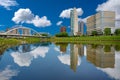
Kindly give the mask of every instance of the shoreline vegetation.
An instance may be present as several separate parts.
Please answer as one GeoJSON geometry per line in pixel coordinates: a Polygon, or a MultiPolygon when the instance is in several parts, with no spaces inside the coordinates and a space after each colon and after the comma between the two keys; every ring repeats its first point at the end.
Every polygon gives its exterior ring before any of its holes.
{"type": "Polygon", "coordinates": [[[120,36],[81,36],[79,37],[53,37],[49,39],[48,40],[48,41],[55,42],[92,42],[90,41],[94,42],[98,42],[96,41],[100,42],[105,41],[103,42],[108,41],[106,42],[110,41],[114,41],[117,42],[115,41],[120,42],[120,36]]]}
{"type": "Polygon", "coordinates": [[[15,45],[17,45],[31,43],[48,42],[59,43],[84,43],[88,44],[86,43],[99,44],[97,43],[102,44],[106,43],[105,44],[109,43],[113,44],[115,44],[113,43],[118,44],[120,43],[120,36],[81,36],[79,37],[57,37],[43,38],[44,39],[40,38],[22,38],[18,39],[12,38],[0,38],[0,47],[3,45],[12,45],[10,46],[15,45]]]}
{"type": "Polygon", "coordinates": [[[17,39],[13,38],[0,38],[0,54],[2,54],[6,49],[10,47],[19,45],[24,44],[34,43],[47,42],[53,42],[55,44],[67,44],[71,43],[76,44],[91,44],[98,45],[96,44],[105,45],[113,45],[118,46],[116,45],[120,46],[120,36],[82,36],[80,37],[57,37],[45,38],[41,39],[43,38],[21,38],[19,39],[15,38],[17,39]]]}

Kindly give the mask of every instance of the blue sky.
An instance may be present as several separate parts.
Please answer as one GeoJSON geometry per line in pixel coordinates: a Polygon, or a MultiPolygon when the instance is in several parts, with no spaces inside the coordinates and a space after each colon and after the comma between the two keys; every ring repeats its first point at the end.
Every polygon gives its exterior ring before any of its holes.
{"type": "Polygon", "coordinates": [[[7,27],[11,27],[18,24],[28,27],[32,28],[39,32],[48,32],[53,35],[59,32],[60,25],[63,25],[67,27],[67,31],[70,32],[70,19],[68,13],[67,15],[67,9],[69,13],[69,9],[75,7],[81,11],[77,12],[80,14],[79,17],[81,20],[85,21],[87,17],[94,14],[99,10],[109,10],[113,11],[115,10],[117,13],[118,20],[120,16],[119,17],[120,10],[119,12],[120,5],[119,0],[4,0],[0,0],[0,30],[5,30],[7,27]],[[57,25],[55,24],[60,21],[61,22],[57,25]],[[64,12],[62,16],[61,17],[59,16],[64,12]],[[25,13],[23,17],[22,14],[24,13],[25,13]],[[110,4],[113,3],[112,5],[110,4]],[[66,9],[66,12],[63,11],[65,11],[66,9]],[[16,16],[15,14],[16,11],[16,16]],[[114,3],[112,2],[114,1],[114,3]],[[114,10],[113,9],[114,7],[114,10]]]}

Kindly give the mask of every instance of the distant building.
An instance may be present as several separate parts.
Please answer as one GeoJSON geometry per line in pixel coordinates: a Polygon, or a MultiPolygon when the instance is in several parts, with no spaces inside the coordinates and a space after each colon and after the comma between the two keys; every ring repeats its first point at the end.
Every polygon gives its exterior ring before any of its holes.
{"type": "Polygon", "coordinates": [[[111,29],[115,28],[115,12],[111,11],[101,11],[96,14],[92,16],[87,19],[87,34],[90,35],[91,35],[93,30],[95,30],[99,32],[100,32],[100,30],[103,32],[105,28],[111,28],[111,29]]]}
{"type": "Polygon", "coordinates": [[[82,36],[84,33],[84,22],[82,21],[81,20],[78,24],[78,33],[79,31],[82,36]]]}
{"type": "Polygon", "coordinates": [[[66,32],[66,28],[67,27],[63,26],[60,28],[60,32],[66,32]]]}
{"type": "Polygon", "coordinates": [[[76,35],[77,35],[78,31],[78,16],[76,8],[72,9],[74,10],[71,10],[70,14],[71,22],[71,36],[76,35]]]}

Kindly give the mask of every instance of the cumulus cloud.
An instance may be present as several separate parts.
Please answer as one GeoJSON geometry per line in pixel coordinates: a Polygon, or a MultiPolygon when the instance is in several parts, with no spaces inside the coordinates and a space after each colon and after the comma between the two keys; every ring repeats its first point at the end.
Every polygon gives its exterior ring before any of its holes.
{"type": "Polygon", "coordinates": [[[26,66],[26,67],[30,66],[32,59],[33,61],[33,56],[29,53],[24,53],[15,52],[11,53],[12,58],[13,56],[14,62],[20,66],[26,66]]]}
{"type": "MultiPolygon", "coordinates": [[[[120,20],[120,0],[107,0],[107,1],[101,4],[99,4],[96,10],[97,11],[115,11],[116,13],[116,20],[120,20]]],[[[119,24],[119,26],[120,26],[120,25],[119,24]]]]}
{"type": "Polygon", "coordinates": [[[37,27],[43,27],[50,26],[51,25],[51,21],[46,18],[48,17],[44,16],[40,18],[38,15],[34,15],[30,9],[29,8],[23,9],[22,8],[20,9],[14,13],[14,17],[12,18],[12,22],[13,21],[18,24],[21,23],[25,23],[32,24],[37,27]]]}
{"type": "Polygon", "coordinates": [[[45,57],[47,52],[48,52],[49,48],[47,47],[38,47],[33,50],[29,52],[22,53],[18,52],[12,52],[11,55],[13,58],[15,63],[22,67],[23,66],[29,67],[31,63],[34,58],[38,58],[39,56],[43,58],[45,57]]]}
{"type": "Polygon", "coordinates": [[[18,4],[15,0],[0,0],[0,6],[2,6],[8,10],[10,10],[10,7],[15,6],[19,5],[18,4]]]}
{"type": "MultiPolygon", "coordinates": [[[[73,8],[68,8],[70,9],[66,9],[62,11],[59,17],[64,18],[70,18],[70,13],[72,9],[73,11],[73,8]]],[[[80,16],[84,13],[83,12],[82,8],[77,8],[77,12],[78,16],[80,16]]]]}
{"type": "Polygon", "coordinates": [[[1,71],[0,69],[0,80],[10,80],[13,76],[17,76],[18,72],[19,71],[10,69],[10,66],[8,66],[4,69],[6,70],[1,71]]]}
{"type": "Polygon", "coordinates": [[[59,21],[55,24],[58,26],[60,26],[63,22],[64,21],[59,21]]]}
{"type": "Polygon", "coordinates": [[[40,18],[40,17],[36,15],[34,19],[32,21],[33,24],[38,27],[40,26],[43,27],[50,26],[51,25],[51,21],[46,18],[48,17],[44,16],[40,18]]]}

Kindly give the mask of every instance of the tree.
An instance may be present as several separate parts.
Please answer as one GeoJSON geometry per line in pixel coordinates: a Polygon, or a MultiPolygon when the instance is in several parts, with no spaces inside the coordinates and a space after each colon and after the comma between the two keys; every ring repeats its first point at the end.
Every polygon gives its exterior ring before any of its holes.
{"type": "Polygon", "coordinates": [[[43,33],[45,34],[40,34],[43,36],[48,36],[50,35],[43,33]]]}
{"type": "Polygon", "coordinates": [[[95,31],[92,31],[92,35],[94,36],[98,34],[97,31],[93,30],[95,31]]]}
{"type": "Polygon", "coordinates": [[[68,37],[68,33],[66,32],[62,32],[55,35],[57,37],[68,37]]]}
{"type": "Polygon", "coordinates": [[[105,28],[104,30],[104,34],[107,35],[111,35],[111,28],[105,28]]]}
{"type": "Polygon", "coordinates": [[[111,52],[111,46],[109,45],[105,45],[104,48],[104,52],[111,52]]]}
{"type": "Polygon", "coordinates": [[[115,35],[120,35],[120,29],[116,29],[115,31],[115,35]]]}

